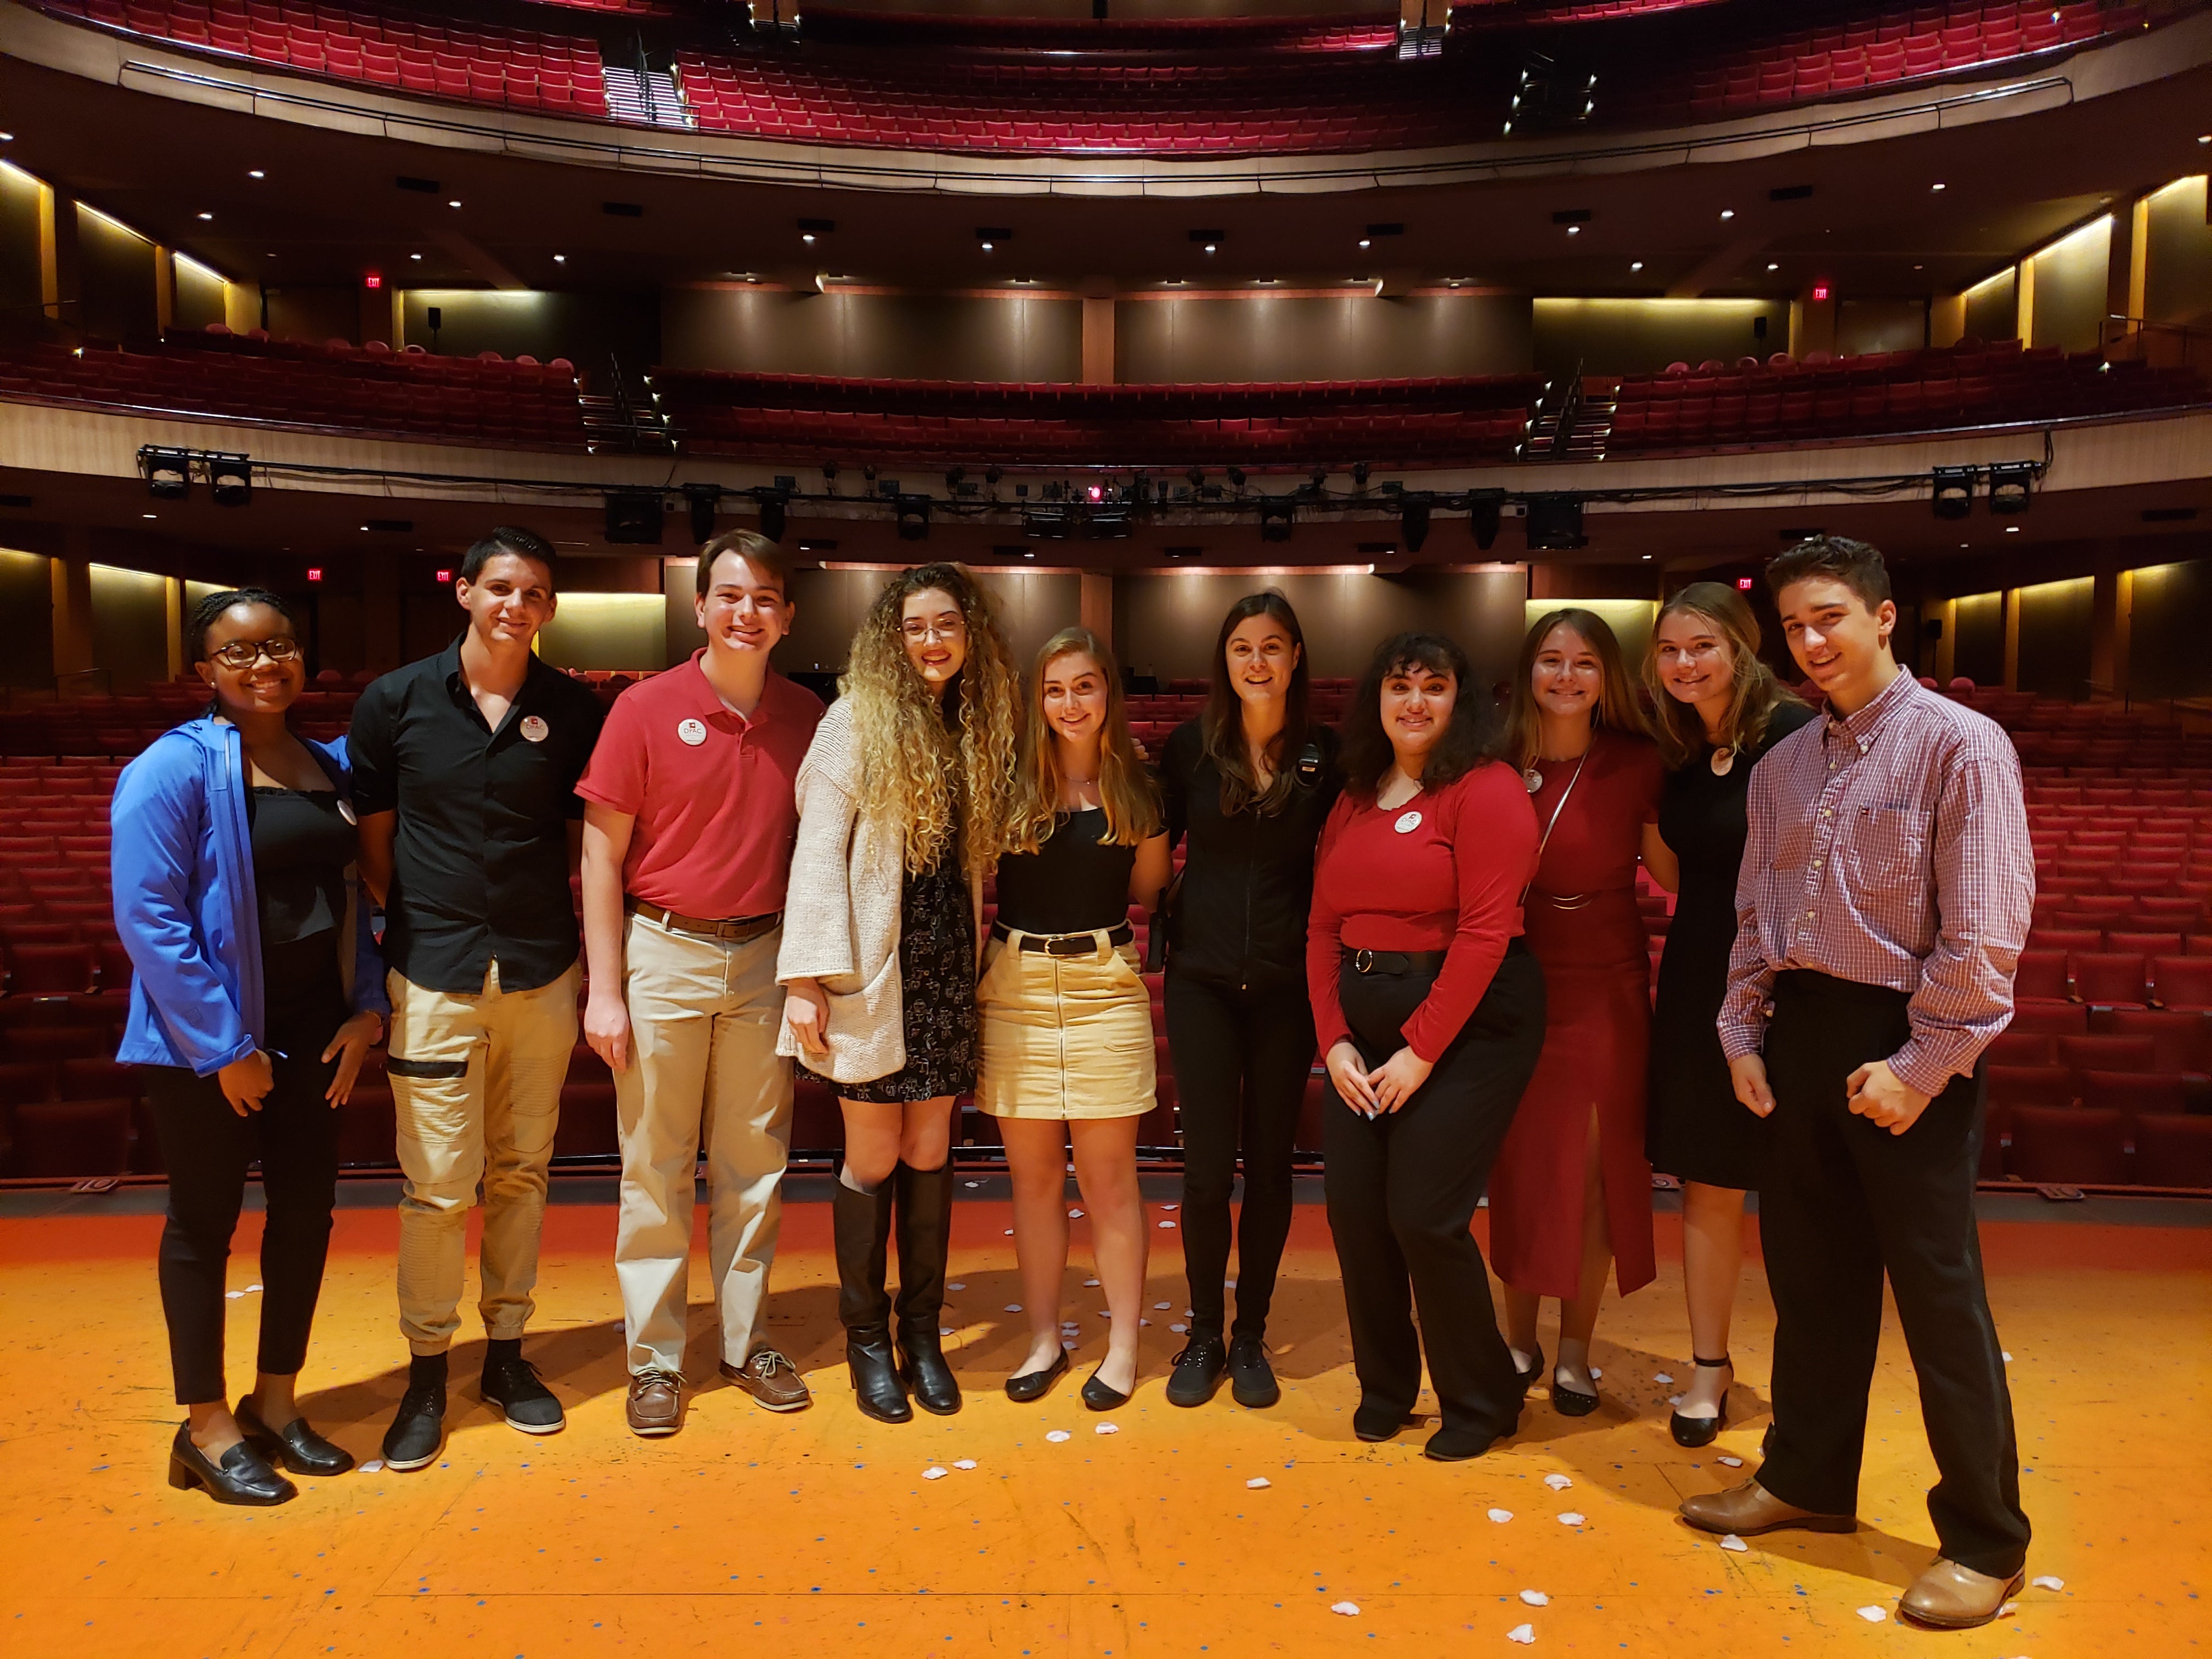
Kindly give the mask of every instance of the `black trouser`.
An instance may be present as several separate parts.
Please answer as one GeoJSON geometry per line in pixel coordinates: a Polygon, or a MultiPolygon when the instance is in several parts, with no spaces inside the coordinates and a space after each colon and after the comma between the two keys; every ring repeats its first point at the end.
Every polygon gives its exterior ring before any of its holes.
{"type": "Polygon", "coordinates": [[[214,1074],[201,1079],[182,1067],[147,1067],[147,1093],[168,1174],[168,1207],[160,1249],[159,1277],[179,1404],[224,1401],[225,1271],[250,1164],[260,1161],[265,1214],[260,1255],[259,1372],[286,1376],[301,1370],[324,1270],[335,1199],[337,1114],[324,1096],[336,1067],[319,1058],[346,1016],[330,942],[322,936],[303,943],[317,949],[270,953],[266,1046],[289,1057],[272,1059],[275,1085],[258,1111],[241,1117],[231,1109],[214,1074]]]}
{"type": "Polygon", "coordinates": [[[1242,989],[1177,973],[1170,964],[1165,984],[1165,1023],[1173,1059],[1184,1155],[1182,1224],[1194,1338],[1224,1333],[1225,1279],[1231,1245],[1230,1206],[1241,1139],[1245,1186],[1236,1231],[1238,1268],[1235,1336],[1263,1336],[1292,1213],[1295,1139],[1316,1039],[1304,982],[1242,989]]]}
{"type": "Polygon", "coordinates": [[[1976,1571],[2006,1577],[2021,1569],[2031,1530],[2020,1503],[2014,1426],[2000,1345],[1986,1299],[1973,1200],[1984,1109],[1982,1077],[1955,1079],[1901,1136],[1848,1110],[1845,1081],[1856,1066],[1893,1055],[1909,1037],[1905,994],[1797,970],[1778,975],[1765,1048],[1777,1129],[1759,1214],[1765,1266],[1777,1313],[1772,1387],[1775,1419],[1759,1482],[1784,1502],[1829,1514],[1855,1511],[1871,1380],[1878,1351],[1886,1269],[1919,1385],[1924,1426],[1941,1476],[1928,1501],[1942,1555],[1976,1571]]]}
{"type": "MultiPolygon", "coordinates": [[[[1419,1390],[1424,1346],[1444,1427],[1498,1437],[1516,1427],[1522,1396],[1511,1355],[1498,1329],[1484,1260],[1470,1230],[1473,1214],[1543,1044],[1546,996],[1539,963],[1516,939],[1474,1013],[1419,1090],[1397,1112],[1369,1118],[1334,1098],[1325,1112],[1326,1200],[1343,1280],[1355,1367],[1365,1402],[1409,1413],[1419,1390]],[[1411,1313],[1419,1304],[1419,1335],[1411,1313]]],[[[1359,974],[1345,965],[1339,999],[1366,1066],[1376,1066],[1401,1047],[1400,1028],[1428,994],[1434,973],[1359,974]]]]}

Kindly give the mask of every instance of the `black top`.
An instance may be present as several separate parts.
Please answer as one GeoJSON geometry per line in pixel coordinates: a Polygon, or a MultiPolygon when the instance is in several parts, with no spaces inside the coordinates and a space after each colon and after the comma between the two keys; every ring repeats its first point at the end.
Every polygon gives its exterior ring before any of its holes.
{"type": "Polygon", "coordinates": [[[1103,808],[1091,808],[1059,817],[1036,853],[1003,853],[997,866],[998,921],[1007,927],[1034,933],[1069,933],[1115,927],[1127,919],[1136,846],[1100,842],[1108,827],[1103,808]]]}
{"type": "Polygon", "coordinates": [[[1188,833],[1190,843],[1172,911],[1170,963],[1174,970],[1231,986],[1303,986],[1316,846],[1343,781],[1337,763],[1338,739],[1333,728],[1312,723],[1304,751],[1286,756],[1295,781],[1279,811],[1263,814],[1249,805],[1231,817],[1222,813],[1220,771],[1205,755],[1202,721],[1194,720],[1176,728],[1161,757],[1161,778],[1170,847],[1188,833]]]}
{"type": "Polygon", "coordinates": [[[1735,1101],[1715,1027],[1737,927],[1734,897],[1747,835],[1746,801],[1752,768],[1782,738],[1819,716],[1802,704],[1784,703],[1772,711],[1762,744],[1737,756],[1725,777],[1712,774],[1710,749],[1702,745],[1686,764],[1666,775],[1658,823],[1662,836],[1680,862],[1679,891],[1659,969],[1652,1034],[1650,1084],[1647,1111],[1647,1151],[1656,1169],[1689,1180],[1744,1190],[1758,1187],[1769,1132],[1735,1101]]]}
{"type": "Polygon", "coordinates": [[[459,639],[447,650],[380,678],[356,702],[350,734],[354,805],[361,816],[396,810],[398,823],[384,951],[386,963],[416,985],[451,993],[478,992],[494,957],[505,989],[532,989],[557,979],[578,957],[579,940],[568,884],[567,821],[582,817],[582,800],[574,793],[601,728],[602,711],[589,689],[533,657],[522,686],[496,732],[490,728],[461,680],[459,639]]]}
{"type": "Polygon", "coordinates": [[[266,950],[329,933],[339,926],[345,914],[345,869],[356,857],[356,832],[340,811],[335,790],[301,792],[281,787],[253,786],[246,798],[261,943],[266,950]]]}

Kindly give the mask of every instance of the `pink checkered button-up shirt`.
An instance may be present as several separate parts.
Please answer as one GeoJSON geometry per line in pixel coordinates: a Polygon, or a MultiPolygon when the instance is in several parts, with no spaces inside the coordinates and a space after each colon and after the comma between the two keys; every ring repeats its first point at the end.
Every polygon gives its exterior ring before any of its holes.
{"type": "Polygon", "coordinates": [[[2030,921],[2036,885],[2017,757],[2008,737],[1992,720],[1923,688],[1904,672],[1856,714],[1814,721],[1783,739],[1757,764],[1747,786],[1748,836],[1736,892],[1738,929],[1717,1030],[1729,1058],[1761,1051],[1771,990],[1778,971],[1805,969],[1910,994],[1910,1038],[1889,1063],[1907,1086],[1933,1097],[1954,1076],[1970,1074],[1980,1053],[2011,1019],[2013,976],[2030,921]]]}

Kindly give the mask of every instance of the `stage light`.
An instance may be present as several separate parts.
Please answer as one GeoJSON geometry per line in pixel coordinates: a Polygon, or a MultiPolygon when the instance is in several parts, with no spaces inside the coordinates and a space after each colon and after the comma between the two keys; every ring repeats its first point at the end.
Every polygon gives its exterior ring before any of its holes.
{"type": "Polygon", "coordinates": [[[1970,465],[1934,468],[1931,501],[1933,515],[1941,520],[1960,520],[1967,517],[1971,511],[1978,471],[1970,465]]]}
{"type": "Polygon", "coordinates": [[[787,498],[781,492],[767,492],[759,497],[759,533],[772,543],[781,544],[787,530],[787,498]]]}
{"type": "Polygon", "coordinates": [[[1368,463],[1362,461],[1355,464],[1352,470],[1352,474],[1356,486],[1361,489],[1365,489],[1370,476],[1370,468],[1368,463]]]}
{"type": "Polygon", "coordinates": [[[1989,468],[1988,509],[1994,514],[2011,515],[2027,513],[2032,504],[2032,486],[2036,473],[2033,463],[1996,463],[1989,468]]]}
{"type": "Polygon", "coordinates": [[[957,493],[966,477],[964,467],[956,465],[947,470],[943,476],[949,493],[957,493]]]}
{"type": "Polygon", "coordinates": [[[901,539],[911,541],[926,540],[930,533],[931,499],[925,495],[902,494],[896,497],[896,520],[897,535],[901,539]]]}
{"type": "Polygon", "coordinates": [[[1549,493],[1532,495],[1527,499],[1525,522],[1526,546],[1531,550],[1574,550],[1589,544],[1583,528],[1583,498],[1573,494],[1549,493]]]}
{"type": "Polygon", "coordinates": [[[820,470],[828,488],[834,493],[836,481],[840,471],[838,464],[832,459],[823,463],[820,470]]]}
{"type": "Polygon", "coordinates": [[[1188,468],[1184,476],[1193,492],[1196,493],[1203,488],[1206,475],[1202,467],[1194,465],[1188,468]]]}
{"type": "Polygon", "coordinates": [[[1401,532],[1408,553],[1419,553],[1431,529],[1431,499],[1425,494],[1403,495],[1401,507],[1401,532]]]}
{"type": "Polygon", "coordinates": [[[1479,549],[1487,550],[1492,547],[1500,531],[1503,508],[1506,492],[1502,489],[1471,489],[1467,497],[1472,535],[1479,549]]]}
{"type": "Polygon", "coordinates": [[[149,495],[158,499],[180,499],[188,495],[190,486],[190,452],[182,449],[145,445],[139,451],[140,467],[147,479],[149,495]]]}
{"type": "Polygon", "coordinates": [[[1247,480],[1247,476],[1242,468],[1232,465],[1227,468],[1225,475],[1232,488],[1241,492],[1244,487],[1247,480]]]}
{"type": "Polygon", "coordinates": [[[252,491],[250,457],[241,454],[210,454],[204,459],[213,501],[221,507],[240,507],[249,503],[252,491]]]}
{"type": "Polygon", "coordinates": [[[662,496],[657,492],[623,491],[609,493],[605,499],[604,538],[611,544],[659,544],[663,539],[664,512],[662,496]]]}
{"type": "Polygon", "coordinates": [[[1317,465],[1310,470],[1309,486],[1311,492],[1317,495],[1324,492],[1328,475],[1327,467],[1317,465]]]}
{"type": "Polygon", "coordinates": [[[986,485],[994,489],[1002,480],[1004,477],[1003,470],[995,464],[986,468],[984,476],[986,485]]]}
{"type": "Polygon", "coordinates": [[[1261,541],[1270,543],[1288,543],[1291,538],[1296,511],[1294,505],[1287,496],[1265,499],[1260,506],[1259,537],[1261,541]]]}
{"type": "Polygon", "coordinates": [[[686,483],[681,488],[687,501],[690,534],[694,544],[702,544],[714,535],[718,503],[722,492],[721,486],[714,484],[686,483]]]}

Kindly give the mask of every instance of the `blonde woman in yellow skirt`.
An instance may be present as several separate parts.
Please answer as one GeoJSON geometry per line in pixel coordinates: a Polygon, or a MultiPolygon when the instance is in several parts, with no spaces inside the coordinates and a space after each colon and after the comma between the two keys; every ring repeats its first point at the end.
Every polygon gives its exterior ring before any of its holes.
{"type": "Polygon", "coordinates": [[[1170,875],[1170,851],[1156,791],[1128,732],[1117,667],[1108,647],[1086,629],[1067,628],[1047,641],[1030,677],[1016,799],[997,872],[998,905],[978,989],[981,1051],[976,1103],[999,1121],[1012,1177],[1014,1232],[1031,1343],[1023,1366],[1005,1385],[1016,1401],[1040,1399],[1069,1367],[1060,1334],[1060,1300],[1069,1249],[1064,1176],[1070,1152],[1093,1236],[1097,1270],[1111,1317],[1109,1352],[1081,1392],[1085,1406],[1102,1412],[1125,1403],[1134,1386],[1148,1244],[1136,1171],[1136,1125],[1155,1103],[1154,1036],[1127,908],[1132,900],[1150,908],[1170,875]]]}

